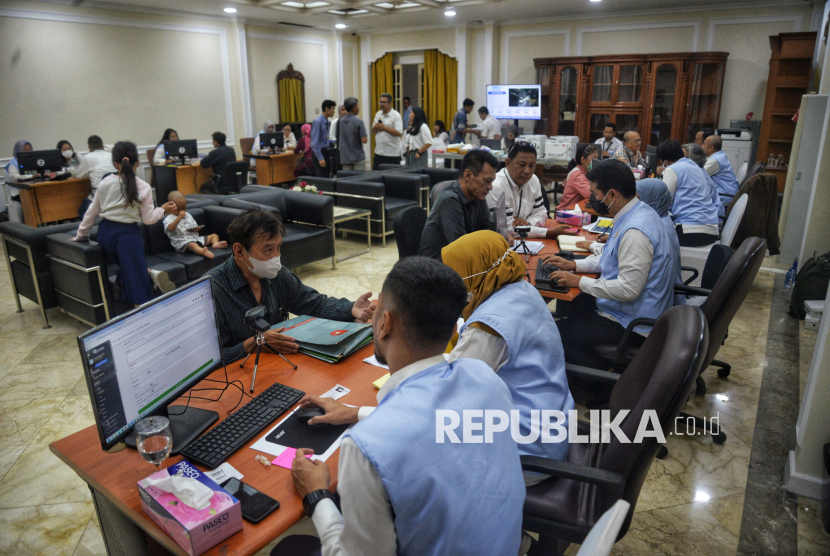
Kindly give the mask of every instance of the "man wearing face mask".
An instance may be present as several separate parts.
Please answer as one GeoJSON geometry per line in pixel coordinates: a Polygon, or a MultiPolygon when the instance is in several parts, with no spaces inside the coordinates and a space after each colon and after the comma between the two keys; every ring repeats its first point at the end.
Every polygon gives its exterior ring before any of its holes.
{"type": "MultiPolygon", "coordinates": [[[[285,231],[280,217],[264,210],[251,210],[235,218],[228,227],[229,244],[233,251],[233,257],[205,274],[210,276],[215,299],[223,361],[228,363],[239,359],[254,348],[255,338],[244,317],[247,311],[260,305],[266,308],[265,321],[274,324],[287,320],[290,312],[297,315],[306,315],[333,320],[366,322],[372,316],[375,306],[370,300],[371,292],[362,295],[356,302],[326,296],[307,286],[289,269],[280,267],[280,251],[285,231]]],[[[282,333],[283,328],[265,332],[265,342],[277,352],[287,354],[296,353],[299,347],[293,338],[282,333]]]]}
{"type": "MultiPolygon", "coordinates": [[[[600,248],[596,242],[591,247],[594,254],[582,260],[571,261],[552,255],[543,255],[541,259],[562,269],[551,274],[562,285],[578,288],[587,295],[578,295],[567,310],[568,318],[557,321],[567,362],[596,369],[608,369],[609,363],[595,352],[594,346],[600,344],[617,344],[628,326],[636,318],[659,318],[664,311],[673,306],[676,269],[670,236],[656,211],[636,198],[636,180],[626,164],[617,160],[608,160],[594,165],[587,175],[591,191],[589,206],[601,214],[614,217],[614,227],[606,244],[600,248]],[[578,276],[573,273],[601,273],[598,279],[578,276]]],[[[648,327],[640,326],[633,330],[639,333],[648,332],[648,327]]],[[[641,343],[644,337],[638,336],[634,344],[641,343]]]]}

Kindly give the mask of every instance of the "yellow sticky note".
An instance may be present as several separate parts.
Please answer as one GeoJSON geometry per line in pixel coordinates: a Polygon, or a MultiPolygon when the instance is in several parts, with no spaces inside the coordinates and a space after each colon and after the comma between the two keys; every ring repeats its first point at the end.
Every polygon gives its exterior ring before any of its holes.
{"type": "Polygon", "coordinates": [[[389,378],[390,377],[390,373],[388,373],[373,382],[373,386],[378,389],[380,389],[389,378]]]}

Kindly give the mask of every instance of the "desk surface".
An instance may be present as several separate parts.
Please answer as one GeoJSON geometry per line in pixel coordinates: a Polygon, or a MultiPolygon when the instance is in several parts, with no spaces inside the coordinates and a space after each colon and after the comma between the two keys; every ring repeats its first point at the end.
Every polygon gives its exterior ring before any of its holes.
{"type": "Polygon", "coordinates": [[[291,150],[281,152],[274,154],[257,154],[249,153],[243,154],[243,158],[264,159],[269,159],[282,157],[291,156],[295,154],[292,148],[291,150]]]}
{"type": "MultiPolygon", "coordinates": [[[[527,267],[529,274],[529,282],[535,286],[535,270],[542,255],[549,254],[555,254],[560,250],[558,240],[554,239],[539,239],[533,238],[526,241],[541,242],[545,245],[537,255],[531,256],[527,267]]],[[[577,288],[571,288],[567,293],[559,293],[540,290],[540,294],[545,298],[572,301],[582,292],[577,288]]],[[[579,235],[584,237],[587,240],[594,239],[598,236],[580,229],[579,235]]],[[[553,220],[548,218],[547,227],[550,228],[558,224],[553,220]]],[[[579,275],[594,278],[599,276],[598,274],[581,274],[579,275]]],[[[523,259],[525,255],[520,255],[523,259]]]]}
{"type": "MultiPolygon", "coordinates": [[[[186,556],[185,552],[142,511],[136,482],[154,473],[153,466],[142,459],[137,451],[128,448],[116,453],[103,452],[96,428],[92,426],[50,445],[50,450],[69,466],[94,489],[112,502],[131,520],[174,554],[186,556]]],[[[321,395],[337,384],[345,386],[352,391],[339,401],[356,406],[377,405],[376,390],[371,383],[387,373],[384,369],[364,363],[363,359],[374,353],[371,344],[338,364],[329,364],[298,353],[289,357],[299,368],[295,371],[276,355],[262,353],[257,377],[255,394],[259,394],[275,382],[286,384],[312,394],[321,395]]],[[[251,444],[264,435],[264,431],[228,459],[229,463],[244,475],[243,481],[280,502],[280,508],[256,525],[243,520],[243,530],[208,551],[206,555],[247,555],[254,554],[297,522],[303,516],[302,501],[293,485],[290,470],[272,465],[267,468],[253,459],[259,452],[250,449],[251,444]]],[[[190,400],[192,406],[220,412],[220,422],[238,401],[241,394],[236,388],[229,388],[219,401],[190,400]]],[[[242,370],[238,362],[226,366],[230,380],[240,380],[249,387],[253,364],[251,359],[242,370]]],[[[336,485],[339,450],[326,461],[331,473],[333,490],[336,485]]],[[[164,462],[165,468],[182,460],[182,456],[174,456],[164,462]]],[[[224,370],[218,370],[208,378],[224,380],[224,370]]],[[[217,392],[201,392],[204,396],[216,398],[217,392]]],[[[213,383],[203,382],[198,387],[204,388],[213,383]]],[[[263,454],[271,460],[273,456],[263,454]]],[[[178,403],[184,403],[185,396],[178,403]]]]}
{"type": "Polygon", "coordinates": [[[82,182],[89,185],[89,178],[81,178],[71,177],[66,179],[58,180],[28,181],[8,182],[13,187],[22,190],[31,190],[52,185],[71,184],[82,182]]]}

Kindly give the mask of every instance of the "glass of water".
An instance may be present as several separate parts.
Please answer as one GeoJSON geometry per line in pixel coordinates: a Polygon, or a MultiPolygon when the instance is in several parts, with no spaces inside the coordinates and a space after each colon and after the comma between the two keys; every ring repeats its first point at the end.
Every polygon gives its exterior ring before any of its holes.
{"type": "Polygon", "coordinates": [[[161,464],[170,454],[172,446],[172,437],[170,429],[169,421],[166,417],[158,416],[152,416],[143,419],[136,424],[134,429],[136,437],[137,448],[142,457],[147,461],[155,465],[157,472],[160,468],[161,464]]]}

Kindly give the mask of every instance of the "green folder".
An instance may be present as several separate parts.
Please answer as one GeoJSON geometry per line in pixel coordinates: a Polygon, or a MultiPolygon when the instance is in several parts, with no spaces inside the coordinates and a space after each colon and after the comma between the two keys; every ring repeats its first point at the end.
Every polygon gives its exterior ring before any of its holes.
{"type": "Polygon", "coordinates": [[[282,333],[295,338],[299,346],[299,352],[332,363],[338,362],[366,345],[372,341],[372,329],[370,324],[334,321],[326,319],[306,316],[300,316],[272,326],[272,329],[286,328],[282,333]]]}

